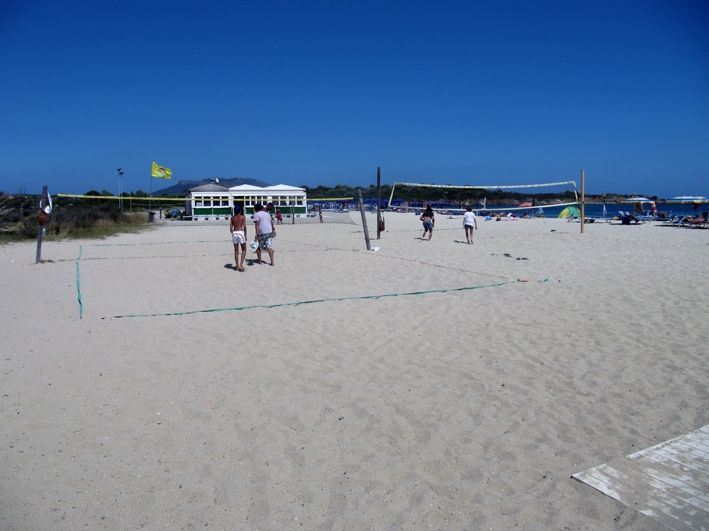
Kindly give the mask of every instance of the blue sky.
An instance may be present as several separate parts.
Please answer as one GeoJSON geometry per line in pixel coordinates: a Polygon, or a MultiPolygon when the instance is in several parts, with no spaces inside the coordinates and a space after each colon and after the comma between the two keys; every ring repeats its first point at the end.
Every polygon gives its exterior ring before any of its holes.
{"type": "MultiPolygon", "coordinates": [[[[151,159],[173,168],[174,180],[240,176],[293,185],[371,184],[380,165],[385,183],[399,180],[456,184],[516,184],[575,179],[585,167],[589,193],[709,194],[709,7],[702,1],[416,2],[294,2],[49,2],[4,0],[0,12],[0,191],[37,193],[47,183],[51,192],[80,193],[93,188],[118,192],[117,167],[125,168],[124,190],[149,189],[151,159]]],[[[154,180],[154,190],[172,183],[154,180]]]]}

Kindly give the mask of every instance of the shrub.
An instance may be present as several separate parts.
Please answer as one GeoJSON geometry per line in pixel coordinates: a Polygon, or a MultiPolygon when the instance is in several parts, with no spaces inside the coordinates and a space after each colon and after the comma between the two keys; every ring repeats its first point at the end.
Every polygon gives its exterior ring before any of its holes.
{"type": "MultiPolygon", "coordinates": [[[[78,237],[100,237],[119,232],[135,230],[147,224],[147,213],[142,211],[122,213],[117,204],[104,202],[99,203],[94,200],[77,200],[67,204],[55,204],[46,229],[47,238],[78,237]]],[[[31,196],[0,196],[0,236],[6,240],[36,238],[38,233],[38,198],[31,196]]]]}

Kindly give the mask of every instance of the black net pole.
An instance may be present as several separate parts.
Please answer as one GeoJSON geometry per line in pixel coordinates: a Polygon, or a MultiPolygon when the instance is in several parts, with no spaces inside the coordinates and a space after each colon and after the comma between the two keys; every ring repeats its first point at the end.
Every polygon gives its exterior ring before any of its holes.
{"type": "Polygon", "coordinates": [[[377,215],[377,238],[379,241],[382,228],[381,209],[381,186],[380,171],[380,167],[377,167],[377,211],[376,209],[377,215]]]}

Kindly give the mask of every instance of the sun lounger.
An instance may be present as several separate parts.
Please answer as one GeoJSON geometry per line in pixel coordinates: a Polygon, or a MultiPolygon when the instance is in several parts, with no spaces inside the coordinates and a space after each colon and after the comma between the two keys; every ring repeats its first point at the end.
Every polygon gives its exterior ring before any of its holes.
{"type": "Polygon", "coordinates": [[[702,215],[696,217],[690,218],[686,218],[683,223],[682,226],[690,228],[709,228],[709,212],[703,212],[702,215]]]}
{"type": "Polygon", "coordinates": [[[620,220],[622,225],[630,225],[631,223],[636,224],[640,224],[643,222],[637,218],[633,215],[626,211],[619,211],[618,216],[620,220]]]}

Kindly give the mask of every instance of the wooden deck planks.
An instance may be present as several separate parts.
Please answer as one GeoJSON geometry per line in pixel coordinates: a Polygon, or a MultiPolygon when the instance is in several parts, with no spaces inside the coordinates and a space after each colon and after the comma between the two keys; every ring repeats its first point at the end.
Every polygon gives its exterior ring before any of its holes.
{"type": "Polygon", "coordinates": [[[572,477],[635,509],[665,526],[676,531],[695,530],[709,531],[709,424],[685,435],[573,475],[572,477]]]}

